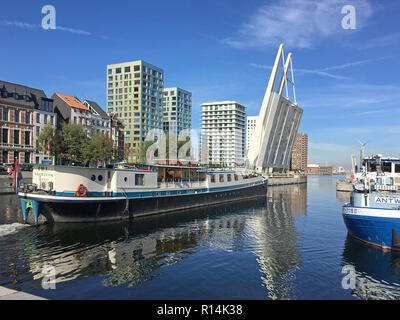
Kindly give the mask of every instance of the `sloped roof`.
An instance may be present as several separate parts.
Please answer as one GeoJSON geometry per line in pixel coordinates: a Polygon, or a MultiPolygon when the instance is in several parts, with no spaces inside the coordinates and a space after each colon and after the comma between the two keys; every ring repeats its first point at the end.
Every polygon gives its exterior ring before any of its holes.
{"type": "Polygon", "coordinates": [[[85,102],[96,112],[103,118],[105,118],[109,119],[109,116],[107,114],[96,102],[89,100],[86,99],[85,102]]]}
{"type": "Polygon", "coordinates": [[[59,97],[71,107],[74,108],[80,109],[86,111],[90,111],[87,107],[83,105],[83,104],[78,98],[66,95],[59,93],[54,93],[59,97]]]}
{"type": "Polygon", "coordinates": [[[0,93],[7,93],[6,95],[0,94],[0,100],[4,101],[8,101],[19,104],[23,105],[27,105],[35,107],[39,105],[39,100],[43,98],[48,99],[46,95],[43,90],[32,88],[22,85],[8,82],[0,80],[0,93]],[[13,95],[14,93],[18,94],[18,100],[13,95]],[[29,100],[24,99],[28,95],[29,100]]]}

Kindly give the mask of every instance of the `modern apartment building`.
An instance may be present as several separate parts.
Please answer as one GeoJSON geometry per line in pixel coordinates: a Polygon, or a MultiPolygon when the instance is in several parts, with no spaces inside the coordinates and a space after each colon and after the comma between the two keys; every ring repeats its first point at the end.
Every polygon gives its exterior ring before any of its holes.
{"type": "Polygon", "coordinates": [[[258,116],[248,116],[246,119],[246,154],[248,151],[250,146],[253,141],[254,133],[256,127],[257,121],[258,116]]]}
{"type": "Polygon", "coordinates": [[[128,151],[127,161],[136,161],[139,153],[139,148],[144,142],[148,133],[153,129],[163,129],[163,100],[164,78],[163,70],[148,63],[141,60],[122,63],[112,64],[107,66],[107,112],[116,114],[119,120],[122,121],[125,128],[125,147],[128,151]]]}
{"type": "Polygon", "coordinates": [[[165,133],[172,131],[177,135],[183,130],[187,129],[191,129],[191,119],[192,99],[192,95],[190,92],[177,87],[171,88],[164,88],[163,109],[163,129],[165,133]]]}
{"type": "Polygon", "coordinates": [[[28,163],[34,161],[35,144],[34,139],[34,112],[40,113],[40,110],[51,110],[52,100],[47,98],[43,90],[36,89],[21,85],[2,81],[0,81],[0,162],[5,163],[13,163],[16,157],[20,163],[28,163]]]}
{"type": "MultiPolygon", "coordinates": [[[[245,155],[245,111],[246,107],[235,101],[222,101],[218,102],[203,103],[201,114],[201,150],[208,153],[206,161],[210,164],[230,167],[241,166],[243,163],[245,155]]],[[[204,156],[202,156],[204,162],[204,156]]]]}
{"type": "Polygon", "coordinates": [[[308,154],[308,135],[305,133],[297,133],[296,137],[292,152],[291,165],[291,169],[294,170],[301,170],[302,172],[306,172],[307,170],[308,154]]]}

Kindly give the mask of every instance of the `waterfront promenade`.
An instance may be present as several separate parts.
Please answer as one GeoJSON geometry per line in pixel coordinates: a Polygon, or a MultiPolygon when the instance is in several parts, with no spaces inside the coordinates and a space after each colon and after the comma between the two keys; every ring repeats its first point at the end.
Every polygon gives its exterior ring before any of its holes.
{"type": "Polygon", "coordinates": [[[48,300],[48,299],[40,297],[27,293],[10,289],[0,286],[0,300],[48,300]]]}
{"type": "MultiPolygon", "coordinates": [[[[0,195],[3,194],[9,194],[14,193],[14,192],[11,185],[12,185],[13,176],[7,175],[0,175],[0,195]]],[[[23,171],[22,174],[24,181],[28,183],[31,183],[32,179],[32,172],[28,171],[23,171]]]]}

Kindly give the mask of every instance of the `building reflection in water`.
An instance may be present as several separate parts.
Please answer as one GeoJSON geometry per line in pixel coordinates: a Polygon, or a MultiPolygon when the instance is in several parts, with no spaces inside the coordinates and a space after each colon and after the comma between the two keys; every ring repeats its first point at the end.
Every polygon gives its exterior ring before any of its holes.
{"type": "Polygon", "coordinates": [[[267,291],[268,298],[273,299],[294,299],[294,292],[293,281],[295,278],[295,271],[299,269],[301,263],[297,244],[298,236],[294,224],[294,218],[304,217],[306,215],[307,201],[307,184],[302,184],[297,186],[276,186],[268,189],[268,198],[267,205],[262,211],[262,215],[257,215],[248,221],[248,225],[257,244],[254,249],[254,253],[258,256],[257,261],[259,264],[262,275],[261,280],[267,291]]]}
{"type": "Polygon", "coordinates": [[[348,235],[345,242],[342,261],[343,266],[350,265],[354,267],[356,276],[355,287],[352,291],[352,295],[361,299],[371,299],[396,300],[400,299],[400,253],[396,252],[384,251],[361,242],[348,235]]]}
{"type": "MultiPolygon", "coordinates": [[[[162,274],[164,266],[178,263],[199,251],[199,247],[215,248],[226,251],[246,250],[255,253],[261,275],[261,283],[266,287],[266,297],[273,299],[294,298],[293,280],[301,262],[298,250],[298,235],[295,228],[294,219],[306,215],[307,205],[306,184],[294,186],[270,187],[266,197],[259,200],[179,212],[122,222],[91,224],[56,224],[24,229],[19,232],[17,246],[24,249],[25,263],[21,271],[31,278],[31,288],[41,288],[41,279],[45,276],[42,272],[44,266],[50,265],[56,268],[56,283],[87,278],[96,275],[101,275],[103,285],[109,287],[122,285],[131,286],[157,278],[162,274]]],[[[4,271],[0,279],[7,275],[4,271]]],[[[7,277],[11,279],[9,271],[7,277]]],[[[7,285],[3,280],[2,285],[7,285]]]]}
{"type": "Polygon", "coordinates": [[[345,191],[336,191],[336,199],[340,202],[346,203],[350,202],[350,198],[351,192],[345,191]]]}
{"type": "MultiPolygon", "coordinates": [[[[207,246],[229,251],[233,249],[237,238],[241,238],[246,224],[246,210],[266,207],[266,197],[259,201],[245,202],[229,206],[199,209],[188,212],[180,212],[122,222],[94,224],[55,224],[36,227],[34,239],[32,235],[32,230],[26,231],[24,236],[22,231],[23,247],[29,260],[30,270],[34,280],[39,280],[43,278],[42,270],[45,265],[50,265],[56,268],[56,283],[85,278],[99,274],[108,276],[103,281],[103,286],[117,286],[123,284],[133,285],[159,277],[161,268],[178,262],[197,252],[197,246],[207,246]]],[[[36,281],[35,288],[41,287],[40,281],[36,281]]]]}
{"type": "Polygon", "coordinates": [[[19,222],[23,222],[21,209],[20,208],[19,203],[19,199],[14,195],[16,194],[10,194],[6,195],[0,195],[0,224],[3,224],[19,222]]]}

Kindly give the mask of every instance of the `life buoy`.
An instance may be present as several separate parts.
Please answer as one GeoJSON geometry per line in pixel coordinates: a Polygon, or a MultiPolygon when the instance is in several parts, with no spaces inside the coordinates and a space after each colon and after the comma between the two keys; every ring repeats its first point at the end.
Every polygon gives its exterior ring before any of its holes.
{"type": "Polygon", "coordinates": [[[350,178],[352,181],[355,177],[353,173],[350,177],[350,178]]]}
{"type": "Polygon", "coordinates": [[[85,197],[87,194],[87,189],[84,185],[80,184],[82,185],[79,185],[76,191],[76,196],[81,197],[85,197]]]}

